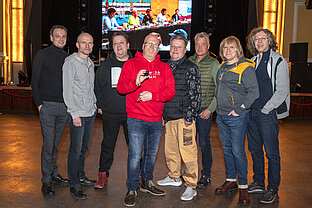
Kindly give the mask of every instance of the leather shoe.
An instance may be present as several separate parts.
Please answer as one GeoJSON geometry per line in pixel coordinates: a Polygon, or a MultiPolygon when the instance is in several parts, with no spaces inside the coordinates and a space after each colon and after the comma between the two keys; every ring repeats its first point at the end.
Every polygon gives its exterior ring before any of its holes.
{"type": "Polygon", "coordinates": [[[52,183],[44,183],[42,184],[42,188],[41,190],[44,196],[55,196],[55,192],[52,186],[52,183]]]}
{"type": "Polygon", "coordinates": [[[69,185],[69,181],[68,179],[64,179],[60,174],[55,175],[57,176],[52,176],[52,182],[57,185],[63,186],[67,186],[69,185]]]}
{"type": "Polygon", "coordinates": [[[248,189],[239,189],[239,202],[244,203],[242,204],[246,204],[250,203],[250,198],[248,194],[248,189]]]}
{"type": "Polygon", "coordinates": [[[156,187],[152,181],[153,180],[149,180],[147,181],[142,181],[142,182],[140,186],[140,191],[147,193],[149,193],[156,196],[161,196],[165,195],[165,192],[162,190],[156,187]]]}
{"type": "Polygon", "coordinates": [[[87,197],[87,196],[82,190],[80,186],[76,186],[78,187],[70,187],[70,192],[72,196],[78,199],[86,199],[87,197]]]}
{"type": "Polygon", "coordinates": [[[137,196],[137,192],[135,191],[128,190],[125,197],[124,201],[124,205],[127,207],[131,207],[135,205],[135,197],[137,196]]]}
{"type": "Polygon", "coordinates": [[[96,183],[96,180],[91,180],[89,179],[85,176],[86,177],[80,178],[80,183],[81,185],[92,186],[96,183]]]}
{"type": "Polygon", "coordinates": [[[220,187],[215,190],[215,193],[218,194],[228,192],[237,190],[238,187],[236,181],[234,182],[229,181],[225,181],[225,183],[220,187]]]}
{"type": "Polygon", "coordinates": [[[198,188],[203,189],[208,187],[208,184],[209,186],[211,182],[211,178],[207,176],[203,175],[202,176],[198,182],[197,185],[198,188]]]}

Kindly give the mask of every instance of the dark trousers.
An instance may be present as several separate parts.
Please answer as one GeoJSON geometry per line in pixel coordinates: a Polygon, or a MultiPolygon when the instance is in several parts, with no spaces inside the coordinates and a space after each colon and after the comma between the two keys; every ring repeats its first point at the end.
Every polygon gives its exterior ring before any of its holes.
{"type": "MultiPolygon", "coordinates": [[[[208,119],[203,119],[198,116],[196,122],[196,130],[198,134],[199,141],[199,145],[201,149],[202,155],[202,163],[203,169],[200,174],[210,177],[211,175],[211,170],[213,161],[210,140],[210,134],[212,118],[212,113],[208,119]]],[[[200,108],[200,113],[204,110],[207,108],[200,108]]]]}
{"type": "Polygon", "coordinates": [[[99,172],[107,172],[107,174],[113,162],[114,156],[114,151],[117,139],[119,133],[120,127],[121,125],[123,128],[124,134],[126,141],[127,145],[129,145],[128,129],[127,124],[127,118],[126,116],[122,117],[117,117],[105,115],[102,115],[103,125],[103,139],[101,145],[101,151],[99,165],[99,172]]]}
{"type": "Polygon", "coordinates": [[[61,139],[63,133],[69,118],[69,116],[66,111],[66,107],[64,103],[50,102],[43,101],[41,109],[39,113],[43,138],[43,142],[41,156],[41,164],[42,178],[42,182],[51,182],[51,177],[58,175],[58,168],[56,164],[56,159],[58,151],[57,148],[61,139]]]}
{"type": "Polygon", "coordinates": [[[94,116],[86,117],[80,117],[81,119],[82,125],[79,127],[74,126],[72,117],[71,117],[69,122],[70,134],[70,144],[68,158],[68,174],[70,181],[71,187],[78,186],[80,185],[80,178],[86,177],[85,176],[84,168],[85,156],[89,148],[89,144],[92,134],[93,125],[95,120],[96,114],[92,115],[94,116]]]}
{"type": "Polygon", "coordinates": [[[280,183],[281,178],[280,173],[280,162],[279,143],[278,136],[279,132],[279,128],[277,116],[275,109],[268,114],[263,114],[260,110],[256,109],[252,109],[250,112],[250,117],[248,126],[247,133],[248,148],[251,154],[253,162],[253,170],[254,174],[253,177],[254,181],[261,185],[265,185],[265,168],[263,146],[265,150],[268,161],[268,189],[273,189],[278,192],[278,187],[280,183]]]}

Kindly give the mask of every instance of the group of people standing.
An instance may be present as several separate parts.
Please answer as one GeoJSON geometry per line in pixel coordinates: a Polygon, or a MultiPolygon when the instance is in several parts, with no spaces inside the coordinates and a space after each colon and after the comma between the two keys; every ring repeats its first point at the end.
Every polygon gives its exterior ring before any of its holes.
{"type": "MultiPolygon", "coordinates": [[[[163,8],[159,14],[157,16],[155,21],[153,18],[152,9],[147,9],[142,21],[143,22],[140,21],[137,10],[133,10],[131,11],[131,15],[126,23],[127,25],[136,27],[153,24],[162,24],[167,22],[171,22],[171,23],[179,21],[182,16],[179,12],[179,9],[176,9],[174,14],[173,14],[170,19],[170,15],[167,14],[167,9],[163,8]]],[[[104,32],[121,27],[125,28],[124,25],[119,25],[115,17],[116,12],[116,8],[110,7],[107,11],[107,15],[102,17],[102,32],[104,32]]]]}
{"type": "Polygon", "coordinates": [[[279,131],[278,118],[288,117],[289,103],[289,83],[288,66],[282,55],[276,52],[277,46],[274,36],[268,29],[254,28],[247,38],[248,49],[254,56],[251,60],[244,57],[240,41],[234,36],[227,37],[220,43],[220,57],[224,60],[221,64],[209,54],[210,38],[204,31],[195,35],[195,54],[186,59],[187,38],[175,34],[170,41],[170,59],[167,63],[161,62],[158,52],[162,37],[154,32],[145,37],[141,52],[137,52],[133,58],[129,50],[128,34],[122,32],[115,32],[112,37],[113,52],[101,65],[94,76],[94,65],[88,56],[92,52],[93,40],[91,34],[83,33],[78,36],[76,45],[79,51],[69,56],[62,50],[66,43],[67,31],[63,26],[56,25],[50,30],[51,46],[38,52],[35,58],[32,83],[33,95],[39,111],[43,137],[43,143],[41,159],[42,167],[42,191],[44,195],[54,195],[53,184],[70,185],[70,192],[75,198],[83,199],[87,197],[80,185],[93,185],[97,189],[103,188],[108,181],[110,168],[113,162],[115,146],[120,127],[122,125],[128,149],[127,172],[127,192],[124,199],[124,206],[134,206],[137,190],[157,196],[164,196],[165,192],[153,184],[153,173],[155,160],[163,127],[165,125],[165,158],[169,173],[161,180],[157,181],[157,186],[181,186],[183,181],[186,188],[181,197],[182,201],[191,201],[197,194],[196,188],[205,188],[211,183],[212,153],[210,142],[210,134],[213,111],[217,113],[217,123],[224,153],[226,176],[225,183],[215,190],[216,194],[239,190],[239,202],[246,204],[250,203],[249,193],[263,193],[260,203],[271,203],[278,200],[278,189],[280,182],[280,160],[278,136],[279,131]],[[99,164],[98,181],[87,179],[84,170],[85,155],[88,149],[96,113],[102,114],[103,126],[103,136],[99,164]],[[58,173],[56,163],[57,147],[68,120],[70,131],[70,145],[68,157],[68,174],[69,180],[65,179],[58,173]],[[247,179],[247,160],[245,150],[246,135],[253,162],[253,181],[249,186],[247,179]],[[200,179],[198,172],[197,134],[202,154],[202,168],[200,179]],[[264,156],[263,145],[268,159],[268,186],[265,190],[264,156]]]}

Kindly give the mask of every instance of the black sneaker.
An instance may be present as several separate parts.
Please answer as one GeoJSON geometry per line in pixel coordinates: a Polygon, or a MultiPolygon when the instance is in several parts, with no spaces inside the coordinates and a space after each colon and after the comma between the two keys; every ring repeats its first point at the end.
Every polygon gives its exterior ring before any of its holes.
{"type": "Polygon", "coordinates": [[[267,190],[264,194],[263,196],[259,201],[260,203],[267,204],[273,203],[274,201],[278,201],[279,199],[278,193],[272,189],[269,189],[271,190],[267,190]]]}
{"type": "Polygon", "coordinates": [[[256,182],[252,182],[248,187],[248,192],[249,194],[256,193],[264,193],[265,191],[265,186],[263,185],[261,185],[256,182]]]}
{"type": "Polygon", "coordinates": [[[78,199],[86,199],[87,197],[87,195],[82,191],[81,187],[70,187],[70,192],[72,196],[78,199]]]}
{"type": "Polygon", "coordinates": [[[86,177],[80,178],[80,184],[82,185],[89,186],[93,186],[96,182],[96,180],[91,180],[89,179],[85,176],[86,177]]]}
{"type": "Polygon", "coordinates": [[[202,176],[198,182],[197,185],[198,188],[203,189],[208,187],[208,186],[211,182],[211,178],[204,175],[202,175],[202,176]]]}
{"type": "Polygon", "coordinates": [[[52,176],[52,183],[59,186],[67,186],[69,185],[69,181],[68,179],[64,179],[60,174],[55,175],[57,176],[52,176]]]}
{"type": "Polygon", "coordinates": [[[41,190],[44,196],[55,196],[55,192],[52,186],[52,183],[44,183],[42,184],[42,188],[41,190]]]}
{"type": "Polygon", "coordinates": [[[135,191],[128,190],[125,197],[124,201],[124,205],[128,207],[134,206],[135,204],[135,197],[137,196],[137,192],[135,191]]]}
{"type": "Polygon", "coordinates": [[[140,191],[147,193],[149,193],[156,196],[161,196],[165,195],[165,192],[161,190],[156,187],[155,186],[152,181],[153,180],[150,180],[146,181],[142,181],[141,185],[140,186],[140,191]]]}

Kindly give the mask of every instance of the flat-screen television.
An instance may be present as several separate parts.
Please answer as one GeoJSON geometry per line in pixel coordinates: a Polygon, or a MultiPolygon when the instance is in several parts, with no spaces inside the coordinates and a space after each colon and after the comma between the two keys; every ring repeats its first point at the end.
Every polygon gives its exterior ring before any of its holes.
{"type": "Polygon", "coordinates": [[[170,39],[173,35],[177,34],[185,36],[188,40],[187,51],[190,51],[192,11],[192,0],[170,0],[172,1],[164,0],[102,0],[102,50],[112,50],[110,42],[112,34],[117,31],[125,31],[129,36],[130,50],[141,50],[145,36],[151,32],[158,33],[161,37],[162,42],[159,48],[160,51],[170,51],[170,39]],[[147,14],[147,10],[151,10],[150,15],[153,21],[143,21],[144,17],[147,14]],[[175,17],[172,16],[176,13],[175,17]],[[132,20],[129,21],[130,17],[132,20]]]}

